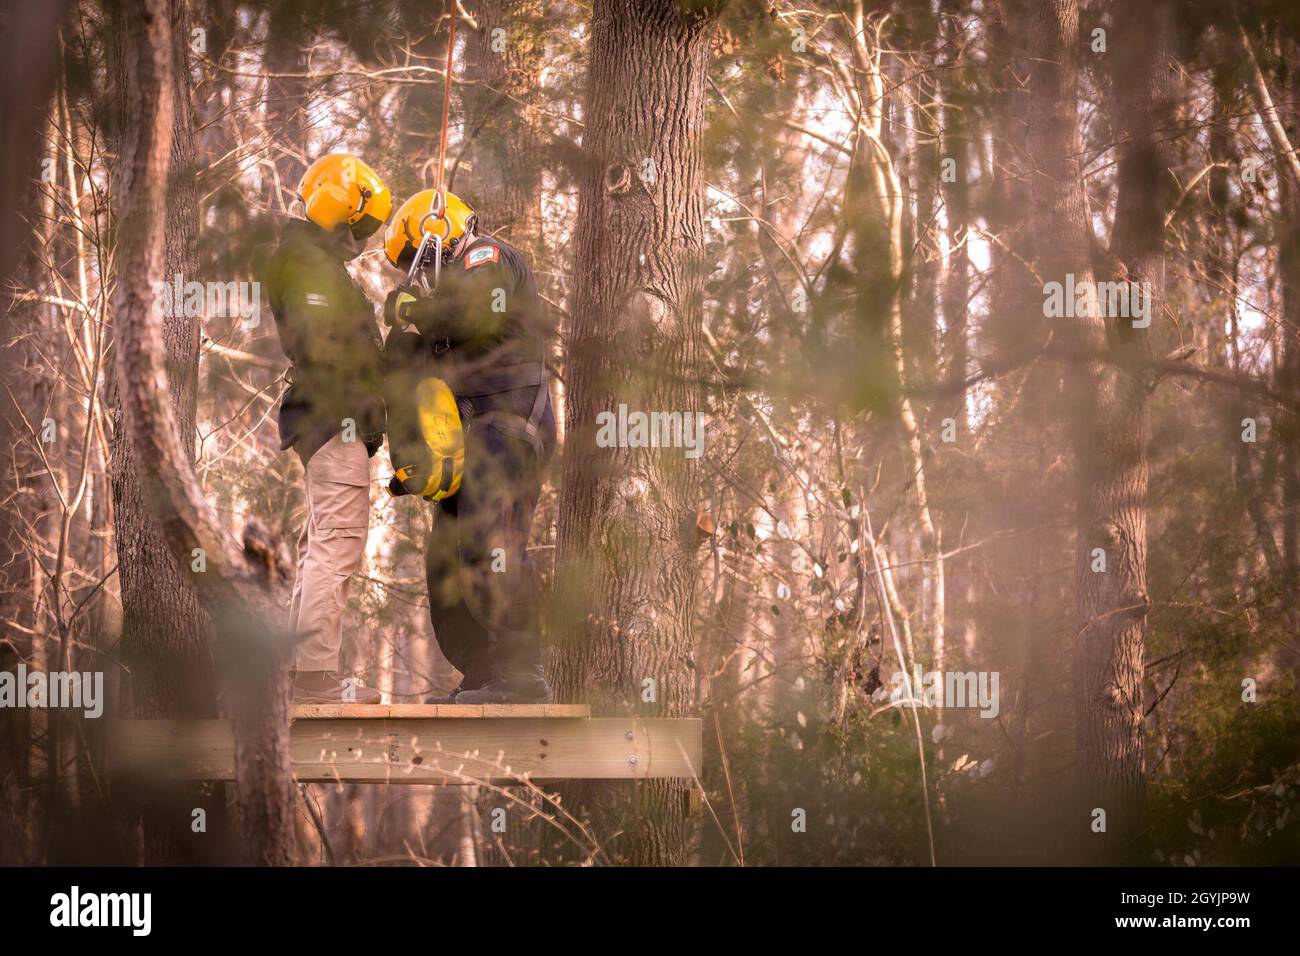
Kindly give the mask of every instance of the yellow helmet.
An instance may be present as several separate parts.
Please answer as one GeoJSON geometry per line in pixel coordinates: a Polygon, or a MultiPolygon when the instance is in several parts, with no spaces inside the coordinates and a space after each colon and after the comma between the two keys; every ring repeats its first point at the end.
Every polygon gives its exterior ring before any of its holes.
{"type": "Polygon", "coordinates": [[[464,237],[474,231],[477,218],[472,208],[454,194],[427,188],[415,194],[402,204],[385,232],[384,244],[386,256],[391,264],[399,269],[410,270],[416,254],[423,247],[430,248],[424,237],[436,238],[441,245],[443,261],[450,261],[464,237]]]}
{"type": "Polygon", "coordinates": [[[306,217],[324,229],[332,230],[346,223],[356,240],[363,241],[376,232],[388,219],[392,209],[391,193],[373,169],[357,157],[348,154],[336,153],[319,157],[305,172],[298,186],[298,197],[304,203],[306,217]]]}

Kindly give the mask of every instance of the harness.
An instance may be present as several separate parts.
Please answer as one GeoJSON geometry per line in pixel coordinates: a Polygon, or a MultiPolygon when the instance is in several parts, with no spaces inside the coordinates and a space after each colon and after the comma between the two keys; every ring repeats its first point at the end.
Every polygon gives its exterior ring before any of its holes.
{"type": "Polygon", "coordinates": [[[522,380],[506,387],[465,394],[464,398],[471,401],[478,395],[494,394],[535,385],[537,391],[528,417],[513,412],[501,411],[474,412],[471,417],[463,415],[466,427],[470,427],[471,421],[494,427],[506,434],[526,441],[533,449],[539,460],[545,457],[546,451],[540,428],[549,397],[545,360],[545,340],[539,336],[538,353],[535,360],[480,370],[479,374],[492,375],[520,375],[522,380]]]}
{"type": "Polygon", "coordinates": [[[549,393],[543,367],[542,381],[536,386],[536,394],[531,411],[528,417],[504,411],[492,411],[474,414],[472,421],[466,423],[469,428],[475,423],[479,423],[496,428],[504,433],[522,439],[531,445],[539,460],[545,457],[545,443],[541,435],[540,426],[545,410],[549,393]]]}
{"type": "MultiPolygon", "coordinates": [[[[540,338],[536,360],[480,369],[477,373],[487,375],[520,375],[524,380],[503,387],[488,389],[475,393],[465,393],[457,397],[470,400],[480,395],[487,395],[533,386],[537,389],[530,414],[526,417],[513,412],[499,411],[479,412],[475,410],[468,414],[462,405],[460,416],[467,431],[473,422],[496,428],[503,433],[526,441],[533,449],[539,460],[545,457],[546,451],[540,428],[549,396],[545,360],[545,340],[540,338]]],[[[445,341],[433,344],[433,353],[438,356],[448,350],[445,341]]]]}

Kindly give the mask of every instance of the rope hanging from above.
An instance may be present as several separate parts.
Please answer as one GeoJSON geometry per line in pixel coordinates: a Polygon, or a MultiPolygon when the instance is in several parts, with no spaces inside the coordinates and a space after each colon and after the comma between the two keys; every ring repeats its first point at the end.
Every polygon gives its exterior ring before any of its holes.
{"type": "Polygon", "coordinates": [[[447,186],[444,180],[446,151],[448,135],[456,33],[458,14],[458,0],[448,0],[449,12],[449,32],[447,46],[443,103],[440,137],[437,164],[437,173],[434,184],[440,194],[445,194],[447,186]]]}

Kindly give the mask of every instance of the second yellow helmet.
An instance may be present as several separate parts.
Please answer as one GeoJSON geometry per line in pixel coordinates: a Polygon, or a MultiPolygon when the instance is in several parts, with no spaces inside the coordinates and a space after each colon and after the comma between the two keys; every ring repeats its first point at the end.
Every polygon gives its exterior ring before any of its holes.
{"type": "Polygon", "coordinates": [[[434,189],[426,189],[415,194],[402,204],[386,230],[384,240],[385,254],[391,264],[400,269],[408,269],[426,234],[441,239],[444,259],[450,260],[466,235],[473,233],[477,218],[472,208],[455,195],[434,189]]]}

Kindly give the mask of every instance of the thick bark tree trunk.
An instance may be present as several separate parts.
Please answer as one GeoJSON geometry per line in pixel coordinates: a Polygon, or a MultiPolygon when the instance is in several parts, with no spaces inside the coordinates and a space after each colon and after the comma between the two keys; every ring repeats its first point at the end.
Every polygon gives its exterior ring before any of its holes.
{"type": "MultiPolygon", "coordinates": [[[[196,716],[214,713],[212,692],[204,673],[206,625],[192,588],[176,567],[148,505],[149,477],[136,474],[130,442],[122,425],[120,398],[115,387],[112,396],[113,429],[112,466],[116,529],[124,614],[122,652],[133,672],[134,714],[141,717],[188,714],[196,716]],[[177,680],[177,660],[183,661],[184,679],[177,680]]],[[[145,42],[135,4],[113,3],[107,8],[116,42],[110,62],[115,88],[119,142],[121,149],[148,105],[141,101],[142,90],[129,80],[129,58],[140,54],[132,45],[145,42]]],[[[172,400],[186,434],[193,435],[195,418],[198,332],[196,320],[180,315],[164,317],[172,400]]],[[[198,261],[194,247],[196,209],[182,205],[193,194],[175,196],[170,205],[172,215],[164,215],[166,227],[163,275],[192,275],[198,261]]],[[[184,109],[173,120],[182,127],[173,131],[173,148],[187,164],[191,130],[184,109]]],[[[122,161],[114,187],[129,189],[129,172],[122,161]]],[[[167,81],[188,89],[184,76],[167,81]]],[[[175,87],[162,92],[171,97],[175,87]]]]}
{"type": "MultiPolygon", "coordinates": [[[[1088,239],[1090,224],[1081,166],[1077,103],[1079,26],[1077,5],[1071,0],[1053,0],[1039,5],[1016,3],[1018,18],[1027,28],[1030,49],[1036,52],[1028,63],[1031,104],[1028,126],[1027,147],[1032,203],[1030,234],[1040,254],[1036,265],[1043,282],[1062,282],[1072,273],[1076,282],[1093,282],[1088,239]]],[[[1093,534],[1090,523],[1095,507],[1106,507],[1095,498],[1101,490],[1086,473],[1094,450],[1087,445],[1087,419],[1103,385],[1104,371],[1095,363],[1074,368],[1069,375],[1074,400],[1087,403],[1076,416],[1074,441],[1080,491],[1077,507],[1077,584],[1076,611],[1080,642],[1074,656],[1081,666],[1098,660],[1111,620],[1091,621],[1091,608],[1095,599],[1083,574],[1088,573],[1093,534]]],[[[1089,831],[1093,809],[1099,807],[1114,817],[1116,807],[1104,797],[1094,796],[1101,781],[1112,775],[1101,752],[1105,746],[1093,729],[1097,722],[1097,689],[1089,686],[1075,702],[1079,805],[1069,819],[1082,839],[1089,831]]],[[[1104,344],[1105,328],[1099,317],[1083,316],[1069,321],[1062,333],[1083,346],[1104,344]]],[[[1137,692],[1130,667],[1109,706],[1123,721],[1137,692]]],[[[1118,574],[1116,549],[1107,541],[1107,558],[1111,575],[1118,574]]],[[[1075,694],[1088,681],[1076,677],[1075,694]]]]}
{"type": "MultiPolygon", "coordinates": [[[[1131,854],[1140,831],[1145,792],[1143,740],[1143,685],[1146,619],[1150,601],[1146,585],[1147,395],[1153,383],[1113,362],[1088,358],[1104,351],[1139,356],[1149,354],[1148,330],[1133,328],[1130,317],[1103,316],[1095,299],[1081,316],[1060,320],[1064,340],[1079,353],[1067,372],[1077,484],[1076,605],[1073,663],[1079,807],[1074,821],[1085,847],[1104,860],[1131,854]],[[1099,810],[1105,811],[1105,830],[1101,832],[1099,810]]],[[[1054,0],[1024,11],[1038,55],[1029,64],[1032,106],[1029,130],[1035,236],[1043,282],[1093,282],[1090,215],[1081,169],[1077,103],[1080,41],[1078,5],[1073,0],[1054,0]]],[[[1169,106],[1169,69],[1165,58],[1166,14],[1162,5],[1116,5],[1114,31],[1116,123],[1122,137],[1117,208],[1111,255],[1100,280],[1149,283],[1152,328],[1156,327],[1163,296],[1163,202],[1166,169],[1155,136],[1156,117],[1169,106]]]]}
{"type": "MultiPolygon", "coordinates": [[[[598,448],[596,416],[626,403],[630,411],[701,412],[700,365],[704,243],[701,147],[712,16],[704,10],[665,0],[596,0],[593,15],[584,149],[590,162],[581,177],[568,374],[567,434],[559,506],[556,633],[553,675],[561,700],[589,700],[598,712],[684,716],[692,705],[693,612],[697,571],[692,539],[695,529],[695,467],[682,448],[598,448]]],[[[614,859],[646,865],[676,865],[685,861],[688,781],[653,781],[634,785],[595,785],[583,791],[606,851],[614,859]]]]}
{"type": "MultiPolygon", "coordinates": [[[[291,778],[289,774],[286,667],[288,644],[277,634],[265,577],[271,566],[257,567],[227,541],[194,475],[194,378],[197,365],[197,327],[192,319],[156,318],[154,284],[173,274],[192,272],[195,211],[188,76],[181,0],[148,0],[143,8],[114,5],[112,12],[120,49],[115,61],[124,115],[134,120],[121,128],[121,163],[116,182],[116,283],[110,302],[115,334],[118,410],[114,452],[114,485],[124,608],[124,655],[129,649],[138,688],[136,716],[212,716],[216,710],[210,673],[209,611],[220,626],[220,648],[233,662],[230,700],[234,716],[236,775],[246,854],[256,864],[290,863],[291,778]],[[204,553],[205,569],[189,564],[196,549],[204,553]]],[[[148,856],[175,855],[189,815],[171,806],[167,818],[180,821],[179,830],[164,826],[147,829],[148,856]]]]}
{"type": "MultiPolygon", "coordinates": [[[[1148,397],[1155,383],[1150,375],[1111,364],[1080,370],[1088,379],[1076,383],[1093,397],[1077,421],[1075,448],[1080,486],[1076,570],[1078,583],[1077,633],[1074,662],[1078,760],[1088,792],[1109,809],[1106,857],[1137,858],[1142,831],[1146,784],[1143,690],[1147,617],[1151,601],[1147,588],[1148,397]],[[1097,574],[1092,553],[1098,547],[1105,549],[1106,571],[1097,574]]],[[[1151,337],[1163,326],[1165,295],[1164,223],[1171,183],[1164,143],[1174,116],[1176,89],[1168,49],[1171,30],[1169,3],[1114,3],[1113,116],[1121,138],[1117,201],[1110,251],[1115,272],[1098,278],[1135,283],[1145,291],[1149,328],[1137,328],[1131,318],[1094,319],[1080,339],[1092,348],[1111,347],[1121,358],[1148,359],[1152,355],[1151,337]]]]}
{"type": "MultiPolygon", "coordinates": [[[[132,674],[131,711],[138,717],[215,716],[215,697],[209,665],[208,625],[188,576],[181,571],[149,505],[157,479],[137,473],[129,435],[123,425],[119,386],[112,388],[112,482],[123,611],[121,652],[132,674]]],[[[198,260],[196,249],[197,209],[193,181],[185,182],[193,167],[191,113],[184,107],[167,113],[173,120],[169,165],[179,171],[164,208],[157,211],[165,223],[164,260],[158,278],[182,275],[185,282],[196,273],[198,260]]],[[[162,318],[170,393],[188,453],[193,462],[198,362],[198,321],[175,310],[162,318]]],[[[116,89],[118,134],[122,149],[150,106],[141,101],[142,88],[129,80],[130,58],[141,54],[131,44],[147,43],[135,4],[114,2],[108,6],[113,35],[119,38],[110,62],[116,89]]],[[[188,104],[188,76],[180,28],[168,36],[172,63],[179,54],[182,67],[168,77],[164,97],[188,104]]],[[[114,186],[119,192],[131,188],[130,171],[123,160],[114,186]]],[[[167,15],[180,18],[182,4],[173,1],[167,15]]]]}
{"type": "MultiPolygon", "coordinates": [[[[124,687],[123,711],[139,718],[216,716],[215,690],[210,665],[210,625],[187,576],[182,573],[170,544],[148,504],[157,491],[155,478],[137,470],[131,439],[124,425],[119,382],[109,388],[112,420],[111,472],[122,611],[121,655],[133,678],[124,687]]],[[[188,75],[183,71],[145,77],[140,63],[156,64],[152,30],[166,31],[163,40],[169,44],[168,64],[185,51],[168,18],[181,15],[180,3],[163,4],[160,25],[142,17],[135,4],[116,2],[107,5],[112,38],[109,67],[117,109],[115,131],[121,157],[113,188],[120,194],[141,186],[137,178],[144,171],[130,169],[127,154],[142,117],[152,117],[158,106],[149,101],[149,83],[164,83],[158,95],[169,103],[175,96],[188,97],[188,75]]],[[[197,320],[175,313],[161,319],[167,350],[170,396],[185,436],[194,435],[198,357],[197,320]]],[[[157,276],[193,275],[198,264],[194,241],[197,215],[192,186],[176,192],[153,212],[164,224],[164,258],[157,276]]],[[[142,851],[147,862],[179,861],[189,857],[186,821],[170,822],[175,808],[145,806],[142,851]]],[[[173,124],[168,159],[184,169],[192,163],[192,131],[188,109],[167,109],[166,115],[173,124]]],[[[118,218],[119,237],[140,225],[118,218]]],[[[193,440],[185,448],[193,460],[193,440]]]]}

